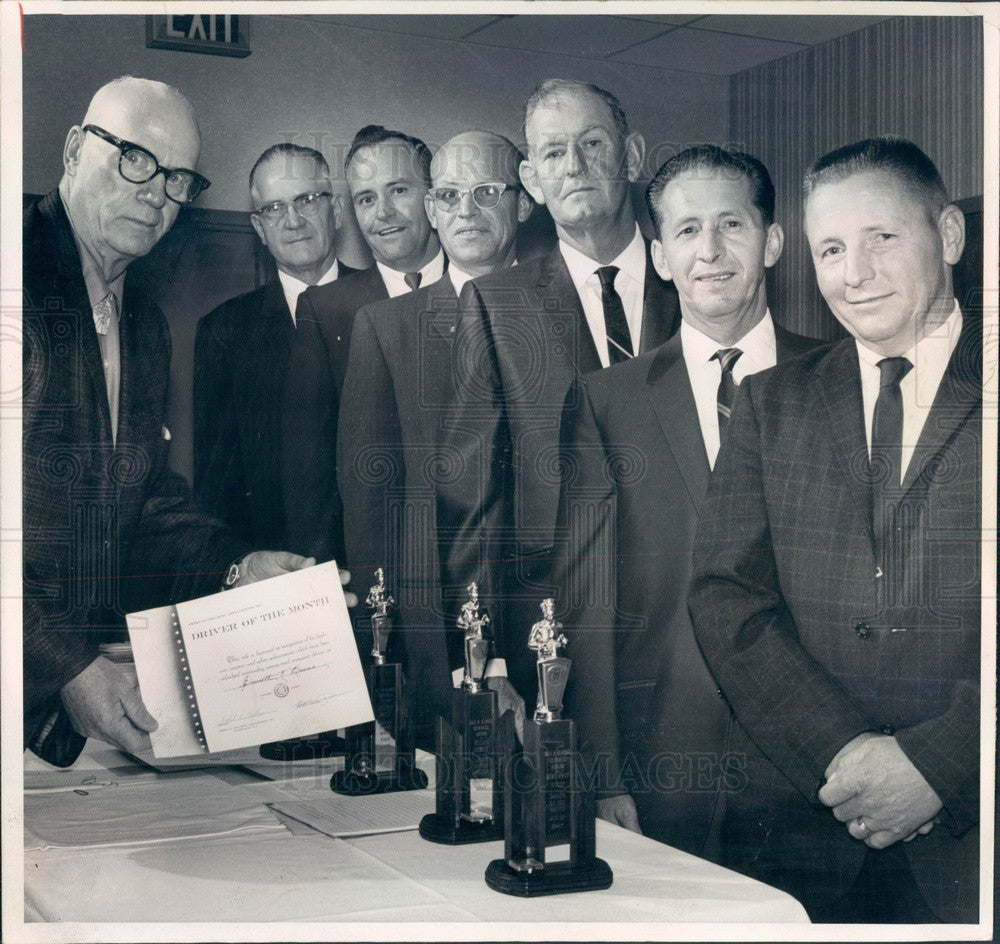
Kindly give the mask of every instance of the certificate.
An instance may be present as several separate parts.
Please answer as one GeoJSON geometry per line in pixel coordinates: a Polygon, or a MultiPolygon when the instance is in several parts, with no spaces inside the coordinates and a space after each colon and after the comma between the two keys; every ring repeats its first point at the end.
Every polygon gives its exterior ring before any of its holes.
{"type": "Polygon", "coordinates": [[[230,750],[372,721],[373,714],[336,564],[331,562],[180,604],[129,614],[127,620],[142,700],[160,725],[150,738],[157,758],[230,750]]]}

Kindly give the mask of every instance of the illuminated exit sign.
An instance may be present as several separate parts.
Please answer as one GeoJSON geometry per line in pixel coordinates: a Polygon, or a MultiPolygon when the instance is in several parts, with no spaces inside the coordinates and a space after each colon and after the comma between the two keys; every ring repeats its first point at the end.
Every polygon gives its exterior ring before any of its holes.
{"type": "Polygon", "coordinates": [[[184,15],[151,15],[146,17],[146,47],[151,48],[171,49],[180,51],[239,57],[247,57],[251,52],[244,18],[238,15],[206,14],[188,14],[184,15]]]}

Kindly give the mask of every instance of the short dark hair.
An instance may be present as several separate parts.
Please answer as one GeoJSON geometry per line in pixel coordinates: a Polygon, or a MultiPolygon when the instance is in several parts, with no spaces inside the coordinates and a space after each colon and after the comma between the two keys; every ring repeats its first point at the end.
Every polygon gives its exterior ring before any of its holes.
{"type": "Polygon", "coordinates": [[[623,145],[629,133],[627,118],[619,99],[611,93],[593,84],[570,79],[555,78],[545,80],[537,86],[527,99],[524,108],[524,119],[521,133],[527,138],[526,130],[528,121],[535,110],[548,99],[557,96],[560,92],[571,91],[588,93],[603,101],[608,107],[612,116],[619,143],[623,145]]]}
{"type": "Polygon", "coordinates": [[[249,189],[253,190],[256,176],[260,167],[271,160],[281,157],[294,158],[299,157],[312,159],[323,175],[329,177],[330,173],[328,162],[318,150],[288,142],[281,142],[266,149],[258,158],[251,169],[249,177],[249,189]]]}
{"type": "Polygon", "coordinates": [[[804,192],[806,200],[822,184],[841,181],[855,174],[865,172],[886,172],[892,174],[916,198],[925,205],[933,223],[950,201],[943,180],[931,159],[912,141],[898,136],[882,136],[862,140],[836,149],[817,160],[807,171],[804,180],[804,192]]]}
{"type": "Polygon", "coordinates": [[[380,125],[367,125],[358,131],[355,136],[345,159],[345,172],[358,151],[363,148],[375,146],[393,140],[399,141],[410,147],[417,159],[417,168],[429,188],[432,184],[430,169],[432,155],[428,147],[422,140],[400,131],[387,129],[380,125]]]}
{"type": "Polygon", "coordinates": [[[768,170],[760,160],[748,153],[724,148],[711,144],[705,144],[685,149],[669,159],[659,168],[646,190],[646,201],[649,212],[658,233],[662,222],[659,204],[660,197],[667,185],[681,173],[698,168],[712,169],[742,176],[749,182],[751,202],[759,210],[765,227],[770,226],[774,222],[775,210],[775,189],[768,170]]]}

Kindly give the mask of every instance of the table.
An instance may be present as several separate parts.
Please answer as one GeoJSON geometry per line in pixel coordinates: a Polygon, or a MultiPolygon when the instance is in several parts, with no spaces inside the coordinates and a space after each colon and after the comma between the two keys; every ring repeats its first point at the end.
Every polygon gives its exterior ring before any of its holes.
{"type": "MultiPolygon", "coordinates": [[[[110,747],[91,742],[81,760],[67,771],[56,771],[26,753],[25,840],[25,916],[29,922],[384,922],[418,924],[432,922],[463,922],[520,923],[537,931],[540,922],[614,922],[675,923],[679,922],[806,923],[805,910],[789,895],[703,860],[601,821],[597,825],[598,854],[612,866],[615,883],[607,890],[526,900],[498,894],[487,887],[482,877],[489,860],[502,856],[502,842],[455,847],[430,844],[411,831],[336,839],[280,820],[264,803],[330,797],[327,772],[270,782],[237,768],[159,773],[145,768],[110,747]]],[[[428,811],[434,794],[425,790],[428,811]]],[[[559,937],[574,936],[563,926],[559,937]]]]}

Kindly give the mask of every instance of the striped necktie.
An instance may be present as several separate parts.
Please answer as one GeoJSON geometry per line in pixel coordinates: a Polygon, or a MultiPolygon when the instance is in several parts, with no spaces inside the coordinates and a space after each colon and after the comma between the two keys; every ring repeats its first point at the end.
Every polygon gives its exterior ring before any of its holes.
{"type": "Polygon", "coordinates": [[[736,392],[736,384],[732,374],[733,367],[743,352],[738,348],[727,348],[718,350],[711,359],[719,361],[721,368],[721,375],[717,395],[717,408],[718,414],[720,446],[724,441],[736,392]]]}
{"type": "Polygon", "coordinates": [[[629,329],[621,298],[616,289],[614,283],[620,268],[613,266],[605,266],[596,270],[601,286],[609,359],[610,364],[615,364],[633,357],[634,353],[629,329]]]}

